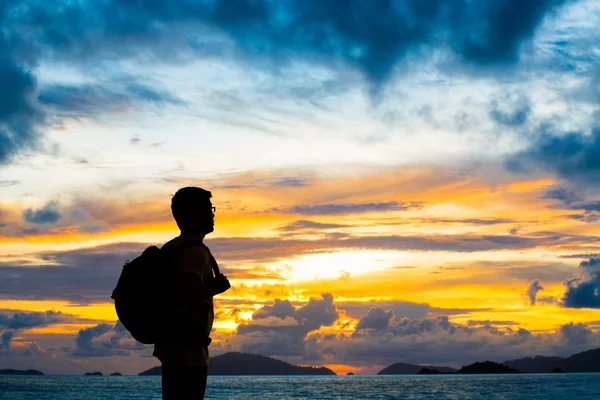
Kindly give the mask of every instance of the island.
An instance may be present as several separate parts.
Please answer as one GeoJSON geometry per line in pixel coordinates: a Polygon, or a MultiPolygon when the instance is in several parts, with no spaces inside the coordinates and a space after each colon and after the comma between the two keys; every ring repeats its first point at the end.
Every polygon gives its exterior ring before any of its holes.
{"type": "Polygon", "coordinates": [[[442,372],[437,369],[424,367],[418,373],[418,374],[425,375],[432,375],[439,374],[443,374],[446,372],[442,372]]]}
{"type": "Polygon", "coordinates": [[[356,375],[352,372],[349,372],[348,371],[347,376],[353,376],[356,375]]]}
{"type": "Polygon", "coordinates": [[[83,375],[86,376],[102,376],[104,375],[100,372],[87,372],[83,375]]]}
{"type": "Polygon", "coordinates": [[[600,349],[592,349],[586,351],[574,354],[566,358],[551,356],[543,356],[527,357],[504,362],[504,365],[528,373],[558,373],[562,372],[571,373],[583,373],[600,372],[600,349]]]}
{"type": "Polygon", "coordinates": [[[431,370],[435,370],[441,373],[452,373],[456,371],[454,368],[442,366],[426,366],[410,364],[400,362],[391,365],[378,372],[378,375],[395,375],[416,374],[420,373],[424,369],[431,370]]]}
{"type": "Polygon", "coordinates": [[[114,372],[109,375],[111,376],[121,376],[123,375],[119,372],[114,372]]]}
{"type": "Polygon", "coordinates": [[[521,373],[521,371],[515,369],[499,363],[488,361],[483,362],[477,362],[473,364],[463,367],[457,371],[457,374],[506,374],[521,373]]]}
{"type": "Polygon", "coordinates": [[[41,372],[36,370],[30,369],[26,370],[8,369],[0,369],[0,375],[45,375],[41,372]]]}
{"type": "MultiPolygon", "coordinates": [[[[336,375],[334,371],[324,367],[296,366],[277,359],[248,353],[229,352],[211,358],[208,370],[208,375],[336,375]]],[[[162,367],[158,366],[142,372],[137,375],[161,375],[162,371],[162,367]]]]}

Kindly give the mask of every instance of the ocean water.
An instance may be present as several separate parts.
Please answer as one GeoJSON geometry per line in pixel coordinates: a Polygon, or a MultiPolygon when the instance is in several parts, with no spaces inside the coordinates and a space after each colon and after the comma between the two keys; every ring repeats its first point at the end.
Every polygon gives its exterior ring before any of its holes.
{"type": "MultiPolygon", "coordinates": [[[[492,400],[496,399],[533,400],[600,399],[600,374],[520,374],[516,375],[444,375],[422,376],[417,375],[391,376],[249,376],[209,376],[206,399],[241,399],[264,400],[303,399],[451,399],[456,400],[471,399],[492,400]]],[[[160,399],[160,377],[143,377],[133,376],[111,377],[55,376],[0,376],[0,400],[17,400],[128,399],[160,399]]]]}

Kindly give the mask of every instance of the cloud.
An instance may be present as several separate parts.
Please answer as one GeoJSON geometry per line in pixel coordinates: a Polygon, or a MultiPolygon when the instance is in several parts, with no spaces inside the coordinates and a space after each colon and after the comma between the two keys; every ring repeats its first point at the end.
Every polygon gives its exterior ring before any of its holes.
{"type": "Polygon", "coordinates": [[[58,203],[54,201],[51,201],[47,203],[40,209],[35,210],[31,208],[27,209],[23,212],[23,220],[29,223],[38,224],[52,224],[58,222],[61,218],[61,214],[57,211],[58,203]]]}
{"type": "Polygon", "coordinates": [[[525,124],[531,112],[531,106],[528,98],[523,95],[515,97],[514,95],[501,98],[494,99],[491,104],[489,115],[491,119],[500,125],[511,127],[517,127],[525,124]]]}
{"type": "Polygon", "coordinates": [[[8,352],[10,350],[11,342],[14,336],[14,332],[10,331],[6,331],[2,333],[0,344],[0,352],[4,351],[8,352]]]}
{"type": "Polygon", "coordinates": [[[504,218],[476,218],[454,219],[449,218],[445,219],[426,218],[417,219],[421,222],[428,223],[437,223],[460,224],[483,225],[489,225],[506,224],[518,222],[516,220],[504,218]]]}
{"type": "MultiPolygon", "coordinates": [[[[341,63],[359,70],[372,82],[383,82],[388,78],[395,65],[406,58],[407,54],[426,45],[447,47],[452,50],[466,63],[483,66],[513,64],[518,60],[521,44],[532,36],[545,15],[565,2],[561,0],[541,0],[525,4],[514,0],[490,3],[433,0],[425,7],[417,0],[402,2],[384,1],[377,7],[370,7],[359,1],[343,2],[332,0],[316,3],[298,0],[281,3],[258,2],[247,0],[223,0],[207,3],[191,3],[178,0],[146,3],[126,3],[115,1],[73,4],[68,7],[51,8],[40,3],[25,9],[16,20],[7,21],[17,24],[37,41],[63,56],[82,57],[111,48],[123,40],[136,47],[143,47],[163,55],[174,52],[168,46],[183,48],[186,44],[198,53],[207,55],[224,54],[218,48],[233,42],[241,59],[250,60],[256,56],[284,63],[284,56],[318,60],[328,63],[341,63]],[[185,43],[176,39],[184,22],[214,28],[205,32],[197,30],[185,43]],[[34,25],[29,22],[43,19],[46,23],[33,32],[34,25]]],[[[131,56],[131,50],[114,48],[116,55],[131,56]]]]}
{"type": "Polygon", "coordinates": [[[553,187],[545,192],[542,198],[546,199],[559,200],[560,202],[568,205],[582,200],[582,198],[579,194],[572,190],[568,188],[564,187],[553,187]]]}
{"type": "Polygon", "coordinates": [[[21,183],[20,181],[16,180],[0,180],[0,187],[9,187],[17,185],[21,183]]]}
{"type": "Polygon", "coordinates": [[[39,357],[39,356],[44,354],[45,353],[41,347],[36,343],[31,343],[28,347],[21,355],[23,357],[39,357]]]}
{"type": "Polygon", "coordinates": [[[75,339],[75,348],[70,353],[71,356],[76,358],[91,357],[130,356],[132,350],[142,350],[147,349],[147,347],[135,341],[119,320],[114,324],[103,323],[92,327],[80,330],[75,339]]]}
{"type": "Polygon", "coordinates": [[[547,199],[558,200],[559,203],[551,206],[553,208],[577,211],[583,211],[583,213],[577,214],[570,214],[566,216],[566,218],[580,221],[588,223],[592,223],[596,221],[600,218],[600,201],[584,201],[584,197],[580,194],[568,188],[560,187],[561,186],[547,190],[541,198],[547,199]]]}
{"type": "Polygon", "coordinates": [[[398,321],[391,321],[386,328],[384,323],[379,324],[377,329],[358,329],[351,336],[339,333],[331,337],[325,334],[316,333],[311,336],[316,338],[316,352],[322,352],[327,349],[336,356],[327,360],[331,364],[346,364],[371,368],[375,366],[384,367],[397,362],[424,364],[459,366],[485,360],[500,362],[525,356],[544,355],[568,355],[591,348],[600,344],[600,335],[593,332],[583,324],[567,324],[550,333],[533,333],[512,323],[488,321],[483,324],[470,324],[466,326],[452,322],[448,317],[411,319],[405,318],[398,321]]]}
{"type": "MultiPolygon", "coordinates": [[[[38,129],[45,119],[43,112],[36,106],[34,98],[37,86],[37,82],[28,63],[15,59],[16,49],[22,43],[19,37],[4,29],[0,37],[0,86],[2,90],[0,97],[0,165],[10,163],[19,152],[35,148],[39,145],[39,134],[38,129]]],[[[4,26],[2,19],[9,4],[3,1],[0,5],[0,22],[4,26]]]]}
{"type": "Polygon", "coordinates": [[[274,317],[284,319],[287,317],[294,317],[296,312],[295,308],[289,300],[285,300],[275,299],[273,305],[266,305],[257,310],[253,315],[254,320],[264,319],[270,317],[274,317]]]}
{"type": "Polygon", "coordinates": [[[287,300],[276,299],[273,305],[267,305],[256,311],[250,322],[239,324],[235,336],[226,342],[228,346],[236,346],[243,351],[270,356],[274,355],[301,356],[305,353],[305,346],[308,333],[324,326],[331,326],[340,316],[331,294],[322,294],[320,299],[312,297],[304,306],[296,308],[287,300]]]}
{"type": "Polygon", "coordinates": [[[347,316],[356,319],[360,319],[369,312],[372,308],[378,308],[392,311],[396,318],[401,318],[405,317],[410,318],[422,318],[432,311],[440,309],[435,309],[428,304],[397,300],[395,301],[390,301],[376,302],[372,301],[368,302],[349,302],[337,303],[338,308],[344,311],[347,316]]]}
{"type": "Polygon", "coordinates": [[[511,156],[507,160],[506,165],[508,169],[517,172],[529,172],[539,170],[551,171],[562,177],[581,182],[599,183],[600,179],[600,128],[596,121],[592,126],[589,133],[583,131],[569,132],[562,132],[554,126],[541,127],[538,135],[532,142],[528,149],[511,156]]]}
{"type": "Polygon", "coordinates": [[[163,105],[176,104],[184,104],[177,97],[170,93],[141,84],[129,79],[124,81],[120,80],[98,84],[63,85],[59,84],[45,86],[40,89],[38,99],[41,104],[52,109],[56,113],[73,117],[92,117],[104,113],[121,111],[125,108],[138,107],[147,104],[163,105]]]}
{"type": "Polygon", "coordinates": [[[50,311],[44,312],[15,312],[10,315],[7,313],[0,313],[0,332],[2,332],[0,344],[0,356],[4,351],[4,354],[11,354],[10,348],[12,340],[17,332],[33,328],[46,326],[64,322],[74,319],[73,317],[60,312],[50,311]]]}
{"type": "Polygon", "coordinates": [[[322,223],[314,221],[304,220],[297,220],[291,223],[290,223],[278,228],[279,231],[290,232],[306,230],[323,230],[343,228],[348,227],[348,225],[335,224],[329,223],[322,223]]]}
{"type": "Polygon", "coordinates": [[[488,325],[489,326],[493,325],[494,326],[514,326],[518,325],[516,322],[510,321],[486,320],[469,320],[466,325],[470,327],[475,326],[484,326],[488,325]]]}
{"type": "Polygon", "coordinates": [[[587,345],[591,339],[592,333],[586,325],[581,323],[575,324],[573,322],[563,325],[559,329],[562,340],[567,344],[587,345]]]}
{"type": "Polygon", "coordinates": [[[332,204],[310,205],[300,205],[291,207],[285,211],[291,213],[307,215],[326,215],[347,214],[371,212],[396,211],[419,210],[423,205],[423,203],[417,202],[401,202],[391,201],[389,202],[363,203],[353,204],[332,204]]]}
{"type": "Polygon", "coordinates": [[[0,313],[0,328],[15,330],[22,330],[37,327],[41,327],[67,321],[68,316],[60,312],[50,311],[44,312],[15,313],[11,316],[4,313],[0,313]]]}
{"type": "Polygon", "coordinates": [[[283,188],[288,187],[304,187],[308,185],[308,183],[304,180],[299,178],[285,177],[271,182],[270,186],[275,187],[279,187],[283,188]]]}
{"type": "Polygon", "coordinates": [[[378,331],[382,330],[387,329],[390,323],[394,318],[394,314],[392,310],[385,310],[379,307],[377,307],[369,310],[366,315],[361,318],[358,323],[356,327],[356,331],[359,331],[363,329],[368,329],[378,331]]]}
{"type": "MultiPolygon", "coordinates": [[[[388,81],[398,66],[411,57],[427,56],[438,50],[448,53],[455,62],[470,67],[464,70],[506,71],[519,62],[522,45],[533,37],[540,23],[566,0],[539,0],[524,3],[516,0],[489,2],[431,0],[425,5],[419,0],[400,2],[384,0],[376,8],[359,0],[263,2],[248,0],[220,0],[208,2],[191,2],[183,0],[160,0],[145,2],[126,2],[114,0],[99,2],[72,2],[58,6],[47,3],[16,0],[0,4],[0,22],[4,29],[0,41],[0,86],[3,90],[0,106],[0,163],[7,163],[23,150],[40,145],[39,128],[46,123],[45,115],[36,104],[37,80],[32,71],[45,60],[69,63],[76,66],[87,65],[108,57],[112,62],[127,59],[150,60],[174,63],[199,58],[220,57],[282,73],[282,66],[295,61],[316,63],[337,69],[341,66],[360,72],[376,93],[388,81]]],[[[90,112],[104,109],[97,99],[114,97],[100,88],[72,88],[62,87],[41,94],[40,101],[61,111],[74,110],[90,112]]],[[[142,85],[127,88],[128,95],[153,102],[165,100],[163,94],[142,85]]]]}
{"type": "MultiPolygon", "coordinates": [[[[598,241],[595,236],[566,235],[550,232],[545,232],[530,236],[484,235],[370,236],[366,237],[347,235],[312,240],[271,237],[235,237],[210,239],[206,242],[216,256],[224,265],[224,270],[250,279],[280,279],[280,274],[259,268],[255,271],[247,271],[234,265],[238,263],[266,263],[311,254],[352,249],[375,250],[471,253],[498,250],[522,250],[540,247],[551,248],[559,245],[562,249],[583,244],[593,246],[598,241]],[[225,267],[226,263],[232,263],[233,267],[225,267]]],[[[115,285],[124,262],[139,256],[145,247],[156,243],[120,243],[109,245],[58,252],[47,252],[29,255],[29,261],[25,264],[13,260],[0,262],[0,297],[12,299],[62,299],[83,303],[107,301],[115,285]],[[38,265],[31,258],[40,260],[38,265]]],[[[542,279],[546,282],[555,281],[558,276],[561,282],[572,274],[562,266],[541,265],[524,268],[503,269],[509,275],[530,281],[534,279],[542,279]]]]}
{"type": "Polygon", "coordinates": [[[573,308],[600,308],[600,259],[592,258],[588,261],[582,261],[579,266],[578,276],[565,282],[566,290],[562,299],[562,303],[564,307],[573,308]]]}
{"type": "Polygon", "coordinates": [[[469,252],[500,250],[532,249],[539,246],[552,247],[559,245],[564,246],[586,243],[591,244],[596,243],[597,237],[591,235],[587,236],[571,235],[552,232],[542,232],[529,236],[503,235],[405,235],[355,236],[348,234],[339,235],[313,240],[291,239],[256,237],[251,238],[243,237],[218,238],[207,240],[207,245],[224,259],[231,260],[261,261],[265,262],[317,252],[329,252],[333,248],[340,249],[358,249],[404,251],[434,251],[469,252]]]}
{"type": "Polygon", "coordinates": [[[530,300],[530,305],[534,305],[536,304],[536,300],[537,294],[538,292],[543,290],[544,289],[541,284],[541,281],[536,279],[531,283],[526,292],[526,293],[530,300]]]}
{"type": "Polygon", "coordinates": [[[581,258],[583,259],[596,258],[600,257],[600,253],[577,253],[579,254],[574,254],[562,255],[558,257],[561,258],[576,258],[580,259],[581,258]]]}
{"type": "Polygon", "coordinates": [[[0,297],[7,299],[13,298],[22,299],[63,299],[75,302],[85,303],[110,300],[110,295],[118,280],[122,267],[126,260],[131,260],[143,252],[144,246],[137,244],[120,244],[66,252],[46,253],[36,256],[42,258],[41,265],[29,268],[14,264],[0,263],[0,297]]]}

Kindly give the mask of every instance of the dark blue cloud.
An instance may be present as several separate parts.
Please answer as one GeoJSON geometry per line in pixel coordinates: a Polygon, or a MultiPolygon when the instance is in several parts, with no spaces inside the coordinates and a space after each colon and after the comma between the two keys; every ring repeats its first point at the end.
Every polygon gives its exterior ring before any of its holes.
{"type": "Polygon", "coordinates": [[[542,128],[540,134],[532,143],[528,149],[509,157],[506,163],[508,169],[517,172],[527,172],[541,169],[553,172],[565,178],[594,183],[600,182],[600,126],[594,126],[589,134],[582,132],[570,132],[562,134],[548,127],[542,128]]]}
{"type": "MultiPolygon", "coordinates": [[[[39,2],[29,6],[10,22],[16,23],[45,47],[66,56],[80,57],[96,52],[134,54],[135,46],[159,44],[163,56],[175,42],[162,40],[175,36],[184,23],[208,26],[222,33],[247,58],[269,55],[280,61],[288,57],[319,58],[327,62],[340,62],[359,69],[373,82],[383,82],[398,63],[410,52],[419,49],[424,45],[447,46],[466,62],[485,66],[514,63],[518,60],[521,43],[530,38],[545,15],[566,1],[562,0],[533,0],[526,2],[507,0],[500,2],[472,2],[461,0],[432,0],[425,2],[417,0],[379,0],[376,5],[360,0],[329,0],[316,2],[299,0],[274,2],[251,0],[192,1],[186,0],[154,0],[139,2],[113,0],[102,2],[78,2],[58,7],[39,2]]],[[[188,32],[186,43],[194,42],[196,48],[214,52],[214,35],[203,35],[203,30],[193,29],[188,32]]]]}
{"type": "Polygon", "coordinates": [[[591,258],[590,260],[581,262],[579,268],[579,276],[565,282],[566,290],[561,303],[566,307],[573,308],[600,308],[600,259],[596,258],[591,258]]]}
{"type": "MultiPolygon", "coordinates": [[[[33,148],[37,145],[39,137],[37,129],[39,124],[44,120],[44,115],[35,105],[36,79],[33,75],[28,65],[20,64],[15,60],[13,54],[15,45],[3,29],[0,33],[0,91],[0,165],[10,162],[19,151],[33,148]]],[[[0,18],[6,5],[4,1],[0,6],[0,18]]]]}
{"type": "MultiPolygon", "coordinates": [[[[279,74],[281,65],[295,59],[353,68],[361,72],[376,91],[389,79],[397,65],[411,55],[422,55],[435,48],[450,50],[459,61],[484,70],[500,66],[504,71],[519,60],[521,45],[531,38],[543,18],[568,0],[490,1],[441,0],[378,0],[375,7],[370,1],[356,0],[286,1],[234,0],[162,0],[128,1],[121,0],[62,2],[13,0],[0,2],[0,23],[4,29],[0,37],[0,86],[3,90],[0,100],[0,163],[8,163],[18,151],[38,145],[37,128],[44,116],[36,107],[32,97],[37,86],[31,70],[42,60],[48,59],[81,63],[128,58],[152,58],[165,62],[176,62],[198,56],[205,57],[232,55],[238,60],[271,67],[279,74]]],[[[134,87],[132,91],[148,99],[157,93],[134,87]]],[[[64,99],[62,103],[54,97],[54,104],[75,104],[64,99]]]]}
{"type": "Polygon", "coordinates": [[[596,212],[589,212],[591,213],[577,214],[567,216],[567,218],[587,223],[591,223],[595,222],[600,219],[600,213],[596,212]]]}
{"type": "Polygon", "coordinates": [[[144,104],[183,104],[177,97],[167,92],[158,90],[148,86],[137,83],[128,83],[121,86],[119,81],[115,84],[109,85],[81,85],[77,86],[61,85],[54,85],[41,88],[38,99],[41,104],[52,109],[58,113],[79,116],[93,116],[105,112],[115,112],[127,107],[134,107],[144,104]]]}
{"type": "Polygon", "coordinates": [[[566,218],[588,223],[592,223],[600,219],[600,201],[592,201],[585,202],[583,196],[576,192],[564,187],[556,187],[546,191],[541,198],[547,199],[558,200],[558,204],[551,205],[551,208],[563,209],[565,210],[580,211],[580,213],[567,215],[566,218]]]}
{"type": "Polygon", "coordinates": [[[467,17],[458,22],[467,24],[462,27],[465,31],[462,38],[457,43],[458,51],[464,59],[477,63],[486,64],[506,64],[518,60],[520,46],[524,40],[532,36],[536,28],[548,11],[566,2],[561,0],[533,0],[524,2],[519,0],[503,0],[505,1],[460,2],[465,9],[467,17]]]}
{"type": "Polygon", "coordinates": [[[35,210],[31,208],[27,209],[23,212],[23,220],[29,223],[38,224],[50,224],[58,222],[61,218],[61,214],[58,212],[57,208],[58,204],[54,201],[49,202],[40,209],[35,210]]]}
{"type": "Polygon", "coordinates": [[[570,204],[581,201],[583,198],[579,194],[568,188],[562,187],[555,187],[546,191],[542,197],[542,198],[547,199],[557,200],[565,204],[570,204]]]}

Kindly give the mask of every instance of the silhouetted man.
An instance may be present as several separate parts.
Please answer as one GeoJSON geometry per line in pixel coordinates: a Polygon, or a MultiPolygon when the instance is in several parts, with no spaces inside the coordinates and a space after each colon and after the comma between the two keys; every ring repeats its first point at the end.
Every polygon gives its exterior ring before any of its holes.
{"type": "Polygon", "coordinates": [[[212,206],[210,192],[198,187],[186,187],[179,190],[172,198],[171,208],[173,216],[181,232],[179,236],[166,243],[162,249],[172,252],[171,265],[175,273],[174,311],[172,317],[172,326],[167,327],[168,333],[156,343],[153,355],[162,362],[162,398],[168,400],[178,399],[203,399],[206,387],[209,358],[208,347],[214,318],[213,297],[229,289],[230,285],[226,277],[218,272],[214,258],[208,249],[202,242],[205,236],[214,231],[214,212],[216,208],[212,206]],[[214,268],[217,272],[213,275],[214,268]]]}

